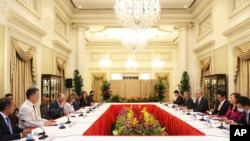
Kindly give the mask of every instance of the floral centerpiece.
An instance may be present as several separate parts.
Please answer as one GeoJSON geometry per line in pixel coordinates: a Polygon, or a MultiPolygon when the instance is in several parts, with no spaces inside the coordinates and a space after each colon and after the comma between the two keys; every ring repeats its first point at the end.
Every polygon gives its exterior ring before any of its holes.
{"type": "Polygon", "coordinates": [[[142,108],[139,106],[135,106],[137,107],[129,106],[131,107],[127,107],[121,110],[119,114],[116,118],[116,120],[113,131],[112,130],[113,135],[167,135],[166,130],[165,132],[165,127],[161,127],[161,126],[158,120],[151,114],[147,111],[146,107],[142,108]]]}

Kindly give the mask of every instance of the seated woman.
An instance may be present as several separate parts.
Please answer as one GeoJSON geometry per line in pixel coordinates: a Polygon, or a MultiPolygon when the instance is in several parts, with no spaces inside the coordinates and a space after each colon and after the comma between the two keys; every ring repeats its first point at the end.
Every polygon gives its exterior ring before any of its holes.
{"type": "Polygon", "coordinates": [[[239,97],[240,97],[242,96],[238,93],[233,93],[231,94],[230,95],[230,100],[229,98],[230,104],[230,106],[229,106],[227,111],[225,115],[223,116],[225,120],[226,123],[231,123],[232,121],[237,122],[242,118],[242,112],[238,110],[237,105],[236,107],[236,102],[239,97]]]}
{"type": "Polygon", "coordinates": [[[82,92],[82,97],[80,99],[80,107],[91,106],[91,102],[88,101],[88,99],[87,92],[85,91],[82,92]]]}
{"type": "Polygon", "coordinates": [[[79,100],[76,92],[73,92],[69,95],[73,95],[72,96],[74,100],[72,104],[74,108],[75,112],[76,111],[80,109],[79,100]]]}
{"type": "Polygon", "coordinates": [[[67,114],[74,112],[75,110],[73,106],[73,102],[75,101],[75,96],[74,95],[70,95],[67,100],[66,104],[64,105],[64,109],[63,110],[65,115],[69,115],[67,114]]]}

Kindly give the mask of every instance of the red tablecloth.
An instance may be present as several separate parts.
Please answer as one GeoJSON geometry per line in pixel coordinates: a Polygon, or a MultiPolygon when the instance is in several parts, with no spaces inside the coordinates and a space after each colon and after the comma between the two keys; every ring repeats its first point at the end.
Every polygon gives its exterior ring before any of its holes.
{"type": "MultiPolygon", "coordinates": [[[[165,127],[166,131],[169,135],[180,136],[185,136],[190,135],[194,136],[194,135],[198,136],[205,135],[204,133],[186,123],[178,118],[167,112],[152,104],[140,104],[141,107],[146,107],[149,112],[151,113],[160,121],[161,125],[165,127]]],[[[90,128],[84,133],[83,134],[84,136],[89,135],[99,135],[97,136],[104,135],[111,135],[111,129],[113,124],[115,123],[116,117],[119,113],[124,107],[128,107],[131,105],[127,104],[121,104],[119,105],[112,105],[100,116],[98,120],[96,120],[90,128]]],[[[138,106],[138,104],[133,104],[133,106],[138,106]]]]}

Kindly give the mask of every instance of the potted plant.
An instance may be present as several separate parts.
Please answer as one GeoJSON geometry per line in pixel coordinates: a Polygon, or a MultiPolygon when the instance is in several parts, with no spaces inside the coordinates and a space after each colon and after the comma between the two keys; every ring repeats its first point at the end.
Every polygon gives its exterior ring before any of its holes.
{"type": "Polygon", "coordinates": [[[73,90],[74,91],[76,92],[78,96],[80,96],[82,92],[83,83],[83,79],[78,70],[76,70],[78,69],[74,70],[74,76],[73,81],[74,85],[73,90]]]}
{"type": "Polygon", "coordinates": [[[179,86],[178,84],[180,92],[183,96],[184,91],[190,91],[189,76],[187,71],[184,71],[182,75],[182,76],[179,86]]]}
{"type": "Polygon", "coordinates": [[[165,95],[164,95],[166,91],[166,87],[164,83],[163,84],[162,80],[159,80],[155,85],[155,92],[158,96],[159,101],[162,101],[165,97],[165,95]]]}
{"type": "Polygon", "coordinates": [[[109,90],[110,88],[110,84],[107,80],[103,80],[102,86],[101,87],[103,99],[105,101],[109,99],[111,95],[109,90]]]}

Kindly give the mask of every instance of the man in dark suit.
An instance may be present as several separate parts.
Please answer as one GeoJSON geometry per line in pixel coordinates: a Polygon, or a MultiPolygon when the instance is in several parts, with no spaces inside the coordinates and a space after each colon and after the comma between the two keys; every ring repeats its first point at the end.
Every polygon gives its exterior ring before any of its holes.
{"type": "Polygon", "coordinates": [[[226,113],[230,104],[230,102],[226,99],[226,95],[225,92],[219,91],[218,91],[216,95],[217,99],[217,101],[214,108],[209,110],[211,111],[209,112],[212,112],[212,115],[224,116],[226,113]]]}
{"type": "Polygon", "coordinates": [[[180,94],[178,90],[176,90],[175,89],[174,94],[176,98],[174,102],[173,100],[173,104],[182,105],[183,103],[183,98],[180,94]]]}
{"type": "Polygon", "coordinates": [[[245,96],[242,96],[238,98],[236,102],[236,106],[238,107],[238,110],[243,112],[242,117],[239,121],[236,121],[236,124],[249,125],[250,125],[250,100],[249,98],[245,96]]]}
{"type": "Polygon", "coordinates": [[[16,125],[12,124],[12,122],[10,120],[9,115],[13,114],[13,113],[15,109],[15,105],[12,99],[8,98],[1,98],[0,101],[0,139],[1,141],[14,140],[19,139],[23,137],[26,137],[27,134],[31,133],[31,130],[29,129],[22,129],[20,128],[16,125]]]}
{"type": "Polygon", "coordinates": [[[48,118],[49,119],[54,119],[64,116],[64,112],[63,110],[64,106],[66,103],[66,101],[65,94],[60,93],[58,96],[58,98],[51,103],[49,107],[48,118]]]}
{"type": "Polygon", "coordinates": [[[194,105],[193,111],[195,112],[199,112],[206,113],[206,110],[207,112],[209,108],[208,107],[208,100],[204,97],[202,96],[202,92],[201,91],[197,91],[195,94],[196,98],[196,101],[194,105]]]}
{"type": "Polygon", "coordinates": [[[184,102],[182,106],[188,107],[186,108],[188,109],[193,109],[194,102],[192,98],[190,97],[190,93],[188,91],[184,91],[183,96],[184,102]]]}

